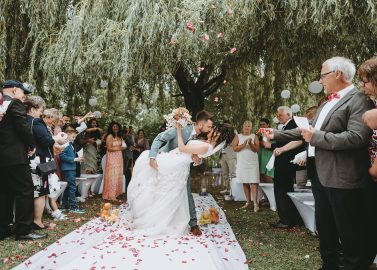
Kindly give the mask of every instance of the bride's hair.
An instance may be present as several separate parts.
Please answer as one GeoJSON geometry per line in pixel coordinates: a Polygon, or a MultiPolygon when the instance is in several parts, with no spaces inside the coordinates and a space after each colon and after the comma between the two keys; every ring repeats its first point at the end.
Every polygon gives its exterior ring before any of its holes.
{"type": "Polygon", "coordinates": [[[216,135],[220,133],[220,135],[217,140],[215,147],[224,141],[225,141],[225,147],[229,145],[233,140],[234,136],[235,138],[235,133],[234,128],[230,127],[227,125],[226,125],[219,124],[215,126],[215,130],[214,131],[213,136],[218,136],[216,135]]]}

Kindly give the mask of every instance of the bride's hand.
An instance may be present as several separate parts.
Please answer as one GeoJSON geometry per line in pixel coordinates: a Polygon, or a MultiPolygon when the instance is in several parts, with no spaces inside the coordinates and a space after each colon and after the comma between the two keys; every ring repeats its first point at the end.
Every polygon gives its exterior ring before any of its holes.
{"type": "Polygon", "coordinates": [[[182,127],[182,125],[181,124],[177,122],[176,125],[175,125],[177,130],[180,131],[181,131],[182,127]]]}

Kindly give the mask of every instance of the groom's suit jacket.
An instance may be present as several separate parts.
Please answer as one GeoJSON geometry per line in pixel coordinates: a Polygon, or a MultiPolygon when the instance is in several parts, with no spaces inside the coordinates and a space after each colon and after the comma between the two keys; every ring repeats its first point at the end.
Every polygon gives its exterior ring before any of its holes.
{"type": "MultiPolygon", "coordinates": [[[[152,144],[151,147],[149,155],[150,158],[154,158],[157,156],[158,152],[168,152],[178,147],[178,137],[176,128],[170,128],[157,135],[152,144]]],[[[182,135],[183,141],[185,144],[190,140],[192,132],[193,132],[193,125],[188,125],[182,128],[182,135]]]]}
{"type": "MultiPolygon", "coordinates": [[[[370,178],[368,172],[369,165],[368,145],[371,138],[372,132],[364,123],[361,118],[364,112],[374,108],[373,102],[365,95],[353,88],[349,93],[339,100],[337,104],[333,107],[327,115],[320,129],[315,131],[311,140],[310,144],[315,147],[315,163],[319,181],[325,187],[343,189],[356,189],[365,187],[370,178]]],[[[284,141],[297,140],[301,138],[300,130],[296,129],[287,131],[274,131],[274,138],[278,141],[284,141]]],[[[322,105],[317,112],[312,125],[315,126],[318,117],[325,104],[322,105]]]]}

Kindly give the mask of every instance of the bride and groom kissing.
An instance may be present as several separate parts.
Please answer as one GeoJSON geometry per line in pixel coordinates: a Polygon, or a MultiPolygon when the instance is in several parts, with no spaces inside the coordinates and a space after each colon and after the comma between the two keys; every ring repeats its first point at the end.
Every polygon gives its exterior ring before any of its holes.
{"type": "Polygon", "coordinates": [[[201,111],[196,116],[196,122],[191,125],[187,109],[179,108],[182,113],[173,116],[172,127],[157,135],[151,146],[151,150],[143,152],[135,164],[132,177],[127,191],[129,208],[133,227],[135,232],[145,236],[169,235],[178,237],[188,233],[188,226],[193,236],[201,236],[201,231],[197,223],[197,218],[193,196],[191,192],[190,165],[193,161],[197,165],[201,163],[203,158],[214,154],[213,149],[223,141],[225,145],[231,143],[234,136],[234,130],[222,126],[214,127],[213,115],[206,111],[201,111]],[[200,140],[196,139],[199,135],[207,139],[200,140]]]}

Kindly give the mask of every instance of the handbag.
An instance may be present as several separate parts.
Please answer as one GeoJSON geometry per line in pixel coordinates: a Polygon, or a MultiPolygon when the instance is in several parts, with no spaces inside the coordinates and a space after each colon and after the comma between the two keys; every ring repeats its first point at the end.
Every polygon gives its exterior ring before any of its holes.
{"type": "MultiPolygon", "coordinates": [[[[53,158],[49,148],[48,147],[48,151],[50,155],[50,159],[48,162],[40,164],[37,165],[36,170],[39,175],[43,176],[47,176],[50,174],[55,172],[56,170],[56,164],[53,158]]],[[[31,126],[31,131],[33,135],[33,124],[34,120],[33,118],[31,126]]]]}

